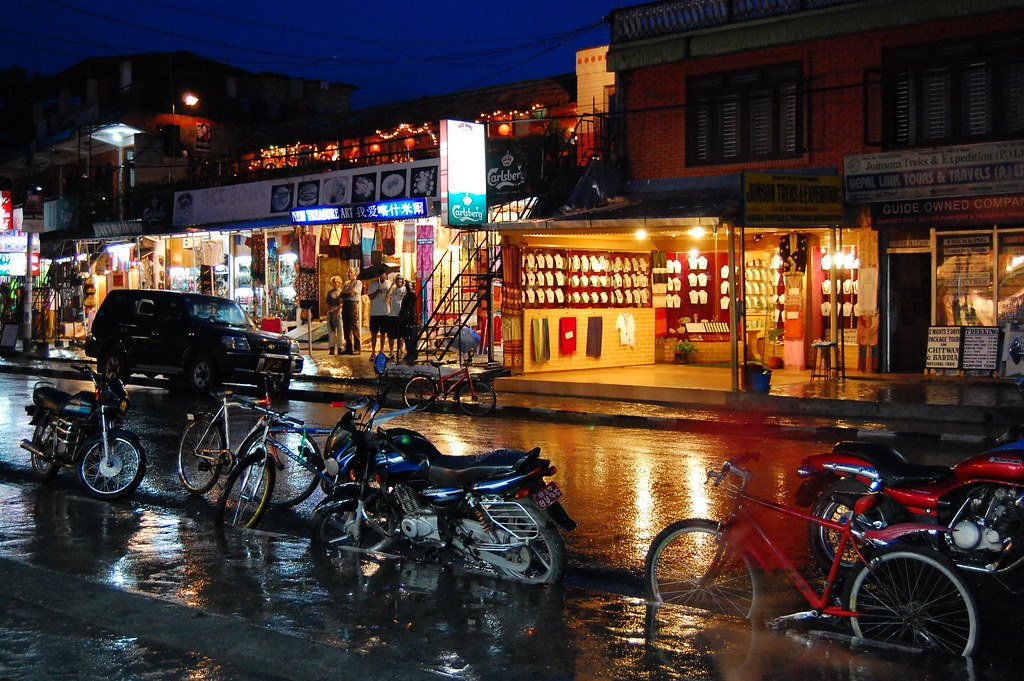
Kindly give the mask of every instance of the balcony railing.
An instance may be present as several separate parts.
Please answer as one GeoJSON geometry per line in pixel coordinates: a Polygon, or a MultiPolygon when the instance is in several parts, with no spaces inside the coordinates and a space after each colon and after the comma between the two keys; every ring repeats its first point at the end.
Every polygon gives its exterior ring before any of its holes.
{"type": "Polygon", "coordinates": [[[832,6],[865,1],[861,0],[674,0],[665,2],[657,2],[616,10],[611,15],[613,44],[653,38],[671,34],[691,32],[716,26],[790,14],[832,6]]]}

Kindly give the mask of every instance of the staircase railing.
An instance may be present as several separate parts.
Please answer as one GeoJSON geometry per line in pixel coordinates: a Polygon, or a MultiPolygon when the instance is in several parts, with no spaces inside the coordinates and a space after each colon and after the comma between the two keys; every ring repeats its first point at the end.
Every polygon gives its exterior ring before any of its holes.
{"type": "Polygon", "coordinates": [[[430,300],[421,294],[421,301],[429,311],[429,316],[421,327],[416,340],[417,353],[420,358],[441,360],[450,352],[458,352],[460,356],[468,351],[463,330],[482,326],[489,333],[488,325],[478,323],[476,318],[479,311],[488,311],[493,281],[500,276],[501,266],[496,233],[491,231],[462,231],[454,240],[461,247],[450,249],[435,265],[430,275],[423,283],[423,291],[430,291],[430,300]]]}

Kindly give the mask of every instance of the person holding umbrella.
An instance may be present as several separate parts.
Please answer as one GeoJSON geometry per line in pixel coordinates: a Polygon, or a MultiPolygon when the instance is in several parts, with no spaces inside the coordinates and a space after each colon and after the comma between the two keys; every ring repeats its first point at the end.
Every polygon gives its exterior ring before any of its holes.
{"type": "Polygon", "coordinates": [[[389,328],[390,313],[390,285],[387,276],[393,269],[382,263],[363,269],[359,276],[360,279],[372,279],[367,290],[367,295],[370,300],[370,316],[371,350],[370,359],[372,362],[378,351],[384,352],[384,340],[389,328]],[[378,350],[378,338],[380,338],[380,346],[378,350]]]}

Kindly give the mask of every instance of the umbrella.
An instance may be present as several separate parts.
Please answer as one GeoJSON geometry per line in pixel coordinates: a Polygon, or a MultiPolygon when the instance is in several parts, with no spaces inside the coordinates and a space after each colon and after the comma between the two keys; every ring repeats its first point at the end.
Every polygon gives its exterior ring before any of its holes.
{"type": "Polygon", "coordinates": [[[375,279],[383,274],[391,274],[399,271],[398,266],[393,266],[383,263],[377,263],[361,270],[357,277],[360,280],[368,280],[375,279]]]}

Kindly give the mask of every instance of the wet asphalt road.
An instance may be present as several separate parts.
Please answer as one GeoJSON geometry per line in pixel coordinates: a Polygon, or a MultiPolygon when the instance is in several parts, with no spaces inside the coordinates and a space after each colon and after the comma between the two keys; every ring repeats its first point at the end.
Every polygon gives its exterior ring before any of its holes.
{"type": "MultiPolygon", "coordinates": [[[[704,618],[662,616],[658,630],[636,592],[648,541],[668,522],[686,516],[716,517],[718,501],[703,492],[704,471],[730,451],[765,451],[759,471],[781,501],[792,493],[795,462],[817,444],[806,439],[766,438],[765,432],[673,433],[422,414],[404,416],[401,425],[426,433],[443,452],[466,453],[495,446],[539,446],[556,464],[566,506],[581,528],[566,537],[571,563],[566,587],[533,590],[479,576],[454,575],[437,565],[405,564],[324,566],[309,558],[304,525],[312,500],[292,513],[276,512],[267,525],[276,535],[236,532],[218,538],[209,525],[209,501],[187,496],[176,482],[172,451],[186,410],[211,404],[209,400],[135,387],[130,427],[141,436],[150,456],[146,481],[131,503],[113,505],[81,500],[72,476],[65,472],[50,491],[38,491],[16,440],[30,434],[22,410],[31,389],[30,379],[0,375],[0,388],[8,399],[0,408],[0,423],[10,435],[0,446],[0,478],[19,483],[4,495],[5,550],[30,542],[29,559],[70,567],[69,555],[97,561],[99,578],[114,583],[135,571],[161,590],[181,596],[183,582],[211,585],[199,607],[221,606],[230,616],[271,629],[296,627],[304,637],[332,643],[372,660],[423,648],[419,668],[450,678],[493,678],[502,665],[521,668],[511,678],[791,678],[809,673],[826,678],[891,678],[924,669],[933,678],[1015,678],[1016,660],[990,650],[971,667],[957,661],[917,664],[820,642],[809,646],[805,635],[762,633],[752,642],[750,631],[704,618]],[[233,560],[229,581],[209,568],[227,553],[233,560]],[[130,536],[130,544],[103,546],[104,538],[130,536]],[[234,580],[243,587],[236,595],[224,586],[234,580]],[[451,641],[465,641],[466,650],[451,650],[451,641]],[[96,520],[77,519],[83,506],[96,520]]],[[[0,675],[26,679],[28,670],[116,666],[94,678],[240,678],[267,678],[231,656],[180,654],[180,644],[150,636],[137,637],[89,619],[88,612],[57,621],[22,600],[2,600],[5,628],[0,634],[0,675]],[[38,637],[40,629],[69,642],[58,651],[38,637]]],[[[329,426],[338,413],[323,405],[291,403],[294,414],[329,426]]],[[[1020,631],[1019,618],[997,614],[991,642],[1004,642],[1020,631]]],[[[930,461],[949,463],[959,454],[954,449],[927,452],[930,461]]],[[[994,598],[1015,614],[1019,599],[994,590],[994,598]]],[[[792,548],[799,551],[802,533],[777,527],[793,537],[792,548]]]]}

